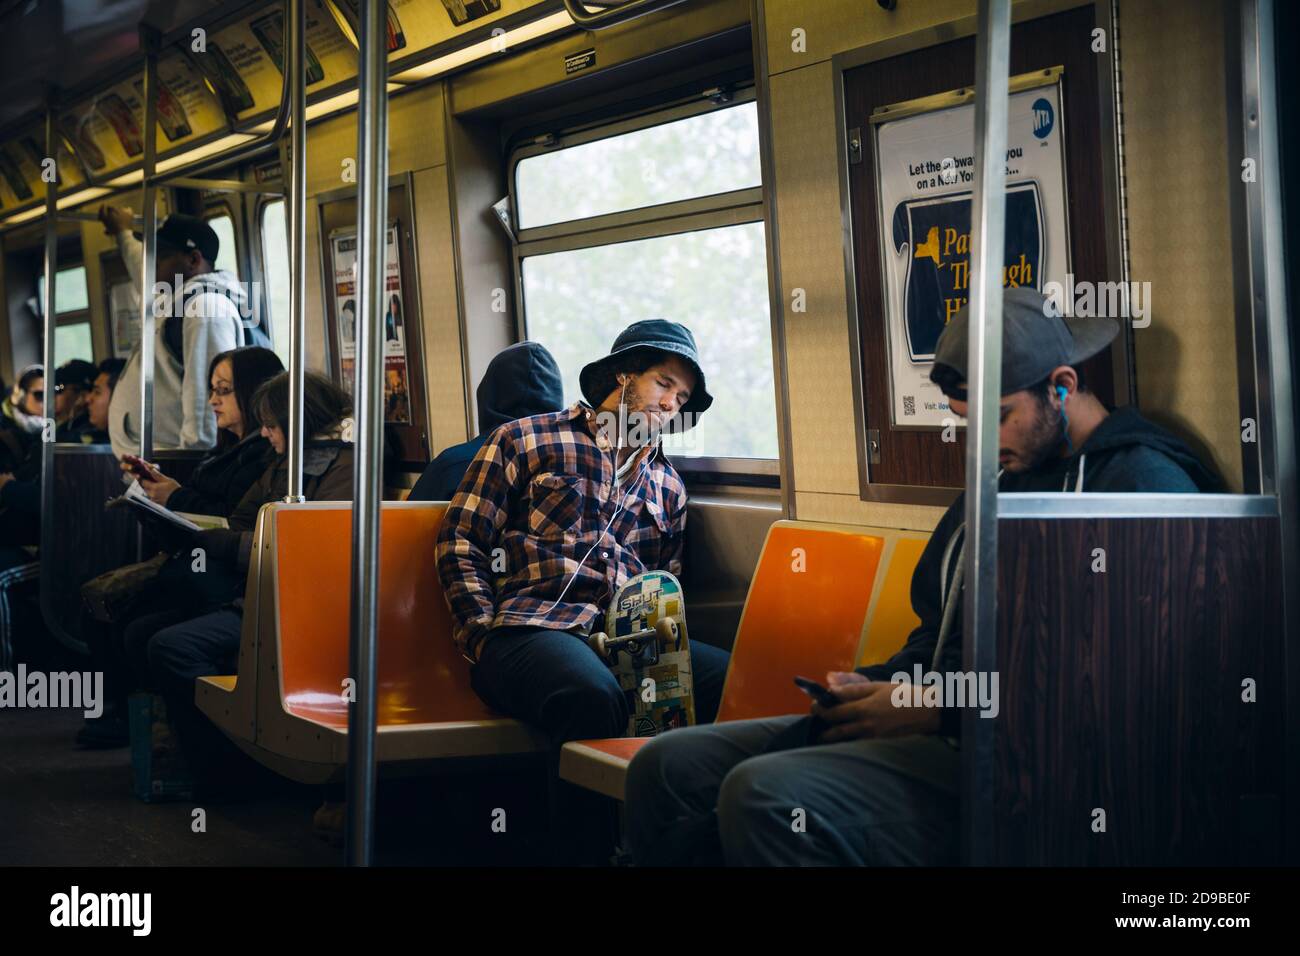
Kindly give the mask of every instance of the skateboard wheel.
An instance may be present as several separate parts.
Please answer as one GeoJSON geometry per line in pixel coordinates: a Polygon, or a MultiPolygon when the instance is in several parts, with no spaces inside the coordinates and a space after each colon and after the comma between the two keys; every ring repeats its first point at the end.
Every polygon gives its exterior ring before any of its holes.
{"type": "Polygon", "coordinates": [[[675,621],[670,618],[661,618],[655,624],[655,629],[657,633],[660,645],[665,648],[676,646],[679,640],[679,630],[675,621]]]}
{"type": "Polygon", "coordinates": [[[608,646],[608,636],[603,632],[598,632],[588,636],[588,645],[603,659],[607,659],[609,655],[608,646]]]}

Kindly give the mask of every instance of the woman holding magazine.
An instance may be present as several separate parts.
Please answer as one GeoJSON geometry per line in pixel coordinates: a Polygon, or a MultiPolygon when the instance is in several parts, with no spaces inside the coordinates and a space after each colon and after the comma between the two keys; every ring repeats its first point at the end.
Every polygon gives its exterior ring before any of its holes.
{"type": "MultiPolygon", "coordinates": [[[[150,635],[147,646],[150,685],[164,695],[169,722],[177,733],[200,788],[211,794],[211,786],[232,783],[223,766],[240,755],[197,710],[193,702],[196,677],[233,672],[238,654],[242,627],[242,593],[220,607],[163,628],[150,635]]],[[[282,500],[287,493],[288,477],[286,450],[289,439],[289,377],[286,372],[273,378],[254,395],[252,407],[276,453],[275,459],[230,515],[228,528],[201,531],[194,535],[194,545],[204,551],[209,572],[215,567],[236,569],[241,578],[247,574],[256,519],[263,504],[282,500]]],[[[304,380],[302,493],[308,501],[350,501],[353,493],[353,451],[348,420],[352,413],[351,396],[325,377],[307,371],[304,380]]]]}
{"type": "MultiPolygon", "coordinates": [[[[252,396],[272,377],[283,372],[283,365],[274,351],[251,346],[218,353],[209,365],[209,400],[218,428],[218,445],[199,465],[185,485],[165,476],[157,467],[130,456],[122,461],[122,471],[135,474],[142,491],[154,502],[176,512],[226,519],[275,458],[272,443],[263,435],[252,396]]],[[[125,703],[128,692],[141,683],[148,670],[143,651],[148,638],[160,628],[202,614],[225,603],[243,585],[236,569],[206,568],[199,571],[192,558],[193,546],[186,541],[177,541],[172,553],[122,616],[84,629],[96,669],[104,671],[107,705],[101,718],[87,720],[76,736],[77,745],[90,748],[122,747],[129,743],[125,703]]]]}

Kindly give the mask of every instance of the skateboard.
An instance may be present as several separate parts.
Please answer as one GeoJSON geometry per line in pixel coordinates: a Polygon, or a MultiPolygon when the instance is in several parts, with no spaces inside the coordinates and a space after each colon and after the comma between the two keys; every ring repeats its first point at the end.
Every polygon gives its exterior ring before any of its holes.
{"type": "Polygon", "coordinates": [[[605,630],[591,634],[587,644],[610,666],[626,696],[630,715],[627,736],[649,737],[677,727],[694,725],[695,719],[692,672],[682,587],[674,575],[663,571],[650,571],[633,577],[618,589],[605,616],[605,630]]]}

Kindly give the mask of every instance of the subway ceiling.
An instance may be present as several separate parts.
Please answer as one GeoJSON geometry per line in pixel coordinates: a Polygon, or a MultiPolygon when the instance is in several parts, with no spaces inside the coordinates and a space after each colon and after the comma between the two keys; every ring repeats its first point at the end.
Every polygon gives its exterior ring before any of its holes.
{"type": "Polygon", "coordinates": [[[0,128],[42,108],[48,93],[73,88],[133,58],[140,58],[139,24],[146,24],[164,34],[192,21],[233,5],[226,0],[0,0],[0,128]]]}

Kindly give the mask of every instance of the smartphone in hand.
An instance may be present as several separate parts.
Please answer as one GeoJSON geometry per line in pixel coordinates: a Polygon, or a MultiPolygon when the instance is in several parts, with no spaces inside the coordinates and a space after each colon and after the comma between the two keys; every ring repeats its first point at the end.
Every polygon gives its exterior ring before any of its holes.
{"type": "Polygon", "coordinates": [[[156,480],[156,475],[147,462],[138,456],[130,455],[123,455],[122,460],[129,468],[131,472],[137,479],[146,480],[156,480]]]}
{"type": "Polygon", "coordinates": [[[823,707],[828,708],[838,706],[842,702],[831,690],[817,682],[800,676],[795,676],[793,679],[795,684],[811,698],[823,707]]]}

